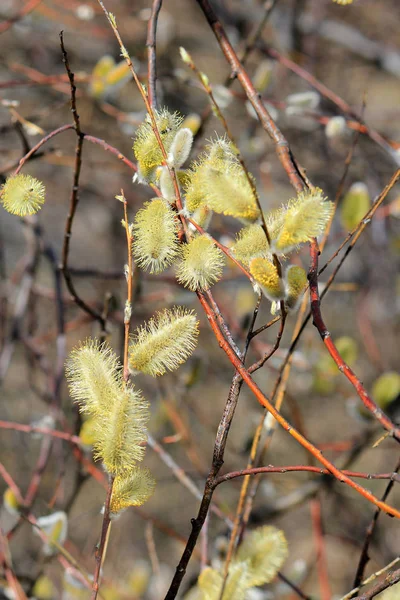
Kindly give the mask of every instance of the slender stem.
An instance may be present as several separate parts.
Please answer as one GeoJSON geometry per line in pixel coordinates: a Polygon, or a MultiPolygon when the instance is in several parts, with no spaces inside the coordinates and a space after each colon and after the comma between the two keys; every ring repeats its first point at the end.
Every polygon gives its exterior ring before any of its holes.
{"type": "Polygon", "coordinates": [[[379,594],[383,591],[396,584],[400,582],[400,568],[395,571],[389,572],[384,578],[383,580],[379,582],[368,591],[359,596],[355,597],[354,600],[370,600],[379,594]]]}
{"type": "Polygon", "coordinates": [[[334,475],[341,483],[345,483],[365,498],[365,499],[379,507],[386,513],[400,518],[400,511],[384,503],[377,498],[368,490],[354,482],[337,468],[334,464],[324,457],[321,451],[296,430],[276,409],[262,392],[251,376],[236,355],[222,335],[220,331],[215,317],[207,303],[202,293],[198,292],[198,297],[207,315],[210,324],[216,336],[221,348],[227,355],[230,361],[240,374],[261,405],[265,407],[282,427],[288,433],[334,475]]]}
{"type": "Polygon", "coordinates": [[[65,65],[70,83],[71,93],[71,111],[73,115],[74,127],[76,133],[77,139],[75,151],[75,160],[73,180],[73,184],[71,194],[69,211],[65,227],[64,239],[60,269],[62,271],[68,289],[76,304],[94,319],[100,323],[101,330],[105,332],[105,320],[102,315],[87,304],[77,293],[68,264],[72,227],[79,200],[79,189],[80,175],[82,163],[82,155],[84,136],[81,130],[80,120],[76,104],[76,87],[74,81],[74,75],[70,68],[67,53],[64,46],[63,36],[63,32],[60,32],[60,39],[63,61],[65,65]]]}
{"type": "Polygon", "coordinates": [[[369,395],[364,387],[358,378],[352,370],[344,361],[340,355],[323,320],[320,304],[320,299],[318,287],[318,262],[319,248],[316,240],[313,240],[310,247],[311,263],[308,276],[310,287],[311,311],[314,325],[317,329],[321,337],[331,356],[340,370],[352,384],[367,410],[371,413],[374,417],[396,440],[400,442],[400,430],[378,406],[369,395]]]}
{"type": "Polygon", "coordinates": [[[326,548],[322,524],[321,503],[320,499],[317,497],[312,497],[310,503],[311,515],[313,531],[314,541],[316,549],[316,560],[321,598],[323,600],[331,600],[331,592],[327,569],[327,563],[326,548]]]}
{"type": "Polygon", "coordinates": [[[158,18],[162,5],[162,0],[153,0],[153,3],[150,18],[148,22],[148,28],[146,44],[148,51],[148,94],[149,102],[153,109],[157,110],[156,83],[157,76],[156,65],[156,35],[158,18]]]}
{"type": "Polygon", "coordinates": [[[32,426],[33,425],[26,425],[15,422],[11,422],[5,421],[0,420],[0,429],[6,429],[19,431],[32,434],[36,433],[41,434],[45,436],[49,436],[65,440],[78,446],[82,444],[80,437],[69,433],[52,429],[32,426]]]}
{"type": "Polygon", "coordinates": [[[360,590],[362,586],[364,586],[373,581],[382,574],[387,571],[395,565],[399,563],[400,557],[398,557],[378,571],[374,573],[366,579],[357,587],[353,589],[338,600],[349,600],[352,598],[356,600],[354,597],[356,593],[360,590]]]}
{"type": "MultiPolygon", "coordinates": [[[[243,381],[237,370],[232,380],[227,400],[218,428],[214,446],[212,463],[209,474],[206,481],[203,495],[198,514],[196,519],[192,519],[192,529],[183,554],[182,555],[169,589],[164,600],[171,600],[175,598],[185,574],[187,566],[194,550],[199,536],[208,514],[214,490],[214,484],[216,477],[224,462],[224,455],[227,439],[238,401],[243,381]]],[[[242,356],[244,361],[251,340],[251,336],[259,310],[262,297],[260,294],[253,313],[242,356]]]]}
{"type": "Polygon", "coordinates": [[[232,72],[236,75],[257,115],[262,126],[268,134],[274,143],[279,159],[288,176],[290,182],[297,191],[301,192],[307,184],[305,176],[301,168],[294,159],[287,141],[269,114],[262,101],[259,94],[254,87],[248,75],[229,41],[223,28],[208,0],[196,0],[202,10],[222,50],[227,61],[230,65],[232,72]]]}
{"type": "Polygon", "coordinates": [[[127,202],[122,189],[121,192],[121,197],[123,201],[124,213],[124,217],[127,245],[127,253],[128,267],[126,275],[127,281],[127,299],[124,318],[124,352],[123,359],[124,379],[126,383],[129,379],[128,351],[129,349],[129,336],[133,294],[133,271],[132,248],[132,240],[131,229],[129,225],[127,207],[127,202]]]}
{"type": "MultiPolygon", "coordinates": [[[[381,513],[380,509],[376,509],[372,519],[366,531],[366,534],[358,564],[353,586],[354,588],[359,586],[363,579],[366,566],[370,559],[368,552],[374,531],[381,513]]],[[[383,494],[382,499],[385,502],[394,485],[395,478],[391,478],[383,494]]],[[[400,459],[395,468],[394,474],[400,470],[400,459]]]]}
{"type": "Polygon", "coordinates": [[[125,164],[132,170],[136,172],[137,168],[135,164],[122,154],[119,150],[112,146],[108,143],[101,139],[91,135],[83,134],[85,140],[90,142],[94,144],[100,145],[105,150],[115,155],[120,160],[125,164]]]}
{"type": "Polygon", "coordinates": [[[100,542],[95,556],[96,566],[93,579],[91,600],[96,600],[99,590],[101,570],[104,554],[105,556],[106,543],[108,536],[108,532],[110,524],[110,505],[114,480],[114,476],[110,476],[104,508],[104,512],[103,519],[100,542]]]}
{"type": "MultiPolygon", "coordinates": [[[[308,472],[326,476],[332,476],[332,472],[328,469],[307,465],[269,466],[258,467],[233,471],[224,475],[219,476],[214,483],[214,488],[221,484],[239,477],[252,476],[263,474],[284,474],[292,472],[308,472]]],[[[395,482],[400,483],[400,477],[397,472],[387,473],[366,473],[348,470],[342,470],[341,472],[349,477],[358,478],[369,480],[390,480],[391,483],[395,482]]]]}

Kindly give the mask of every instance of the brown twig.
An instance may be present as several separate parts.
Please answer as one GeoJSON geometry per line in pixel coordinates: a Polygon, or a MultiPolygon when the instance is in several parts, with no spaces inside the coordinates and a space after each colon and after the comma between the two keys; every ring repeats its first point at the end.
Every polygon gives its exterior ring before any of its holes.
{"type": "Polygon", "coordinates": [[[295,160],[292,154],[288,143],[282,133],[272,119],[239,59],[228,39],[222,26],[208,0],[196,0],[202,10],[232,70],[241,84],[263,127],[270,137],[274,144],[280,161],[287,174],[290,182],[297,191],[301,192],[307,184],[302,170],[295,160]]]}
{"type": "MultiPolygon", "coordinates": [[[[365,569],[370,559],[368,552],[372,539],[381,511],[376,509],[370,523],[367,528],[365,537],[354,580],[353,587],[355,588],[359,586],[363,580],[365,569]]],[[[386,488],[381,499],[385,502],[394,485],[394,479],[391,479],[386,488]]],[[[398,473],[400,469],[400,459],[395,468],[394,473],[398,473]]]]}
{"type": "Polygon", "coordinates": [[[159,12],[160,12],[162,5],[162,0],[153,0],[150,19],[149,18],[148,25],[146,45],[148,50],[148,94],[149,102],[153,109],[157,111],[156,79],[157,81],[156,58],[156,35],[159,12]]]}
{"type": "Polygon", "coordinates": [[[354,598],[354,600],[370,600],[383,591],[396,584],[400,582],[400,569],[395,570],[397,571],[390,572],[385,576],[383,580],[379,582],[368,591],[354,598]]]}
{"type": "Polygon", "coordinates": [[[69,433],[52,429],[40,427],[36,427],[31,425],[24,425],[19,423],[0,420],[0,429],[6,429],[20,431],[25,433],[36,434],[41,434],[45,436],[53,437],[64,440],[79,446],[82,444],[81,439],[77,436],[73,435],[69,433]]]}
{"type": "Polygon", "coordinates": [[[107,542],[110,524],[110,506],[114,480],[114,476],[109,476],[109,480],[105,502],[100,541],[99,545],[96,551],[95,557],[96,565],[93,577],[91,600],[96,600],[99,590],[99,585],[101,570],[107,542]]]}
{"type": "Polygon", "coordinates": [[[399,563],[400,557],[398,557],[392,561],[384,567],[371,575],[366,579],[357,587],[352,590],[338,600],[349,600],[352,598],[355,600],[354,595],[364,586],[370,583],[376,579],[381,575],[386,572],[394,566],[399,563]]]}
{"type": "Polygon", "coordinates": [[[366,125],[363,121],[362,117],[346,102],[326,86],[320,82],[312,75],[293,61],[279,53],[276,49],[266,46],[260,42],[259,46],[268,56],[278,61],[293,72],[306,81],[323,96],[328,99],[340,109],[345,114],[355,119],[359,125],[359,130],[366,134],[389,154],[392,158],[396,157],[395,151],[385,138],[376,131],[366,125]]]}
{"type": "Polygon", "coordinates": [[[102,331],[105,331],[106,322],[102,315],[87,304],[78,294],[75,288],[68,265],[69,253],[73,222],[79,201],[79,186],[82,161],[82,155],[84,136],[81,130],[80,120],[76,104],[76,87],[74,81],[74,75],[70,68],[67,53],[64,46],[63,33],[61,30],[60,35],[60,42],[63,59],[70,83],[71,89],[71,110],[74,122],[74,128],[76,133],[77,139],[75,151],[75,162],[73,180],[73,184],[71,194],[69,211],[65,227],[64,239],[60,269],[63,274],[67,287],[76,304],[94,319],[99,322],[102,331]]]}
{"type": "MultiPolygon", "coordinates": [[[[206,481],[203,495],[197,517],[196,519],[192,519],[192,529],[183,554],[169,589],[165,598],[169,600],[175,597],[177,593],[189,562],[196,545],[196,543],[207,517],[211,504],[212,498],[214,491],[214,482],[224,462],[224,456],[227,439],[231,424],[234,416],[243,382],[243,380],[239,373],[236,371],[233,378],[226,403],[218,426],[217,433],[214,444],[212,464],[206,481]]],[[[261,299],[260,295],[254,309],[243,352],[240,354],[244,362],[251,339],[251,336],[259,310],[261,299]]]]}
{"type": "MultiPolygon", "coordinates": [[[[217,478],[214,483],[214,488],[225,482],[239,477],[252,476],[263,474],[284,474],[292,472],[308,472],[328,476],[332,476],[332,472],[330,470],[308,465],[299,465],[277,466],[268,465],[268,466],[245,469],[230,472],[217,478]]],[[[400,477],[397,472],[387,473],[364,473],[356,471],[344,470],[340,471],[349,477],[359,478],[369,480],[390,480],[391,485],[395,482],[400,483],[400,477]]]]}

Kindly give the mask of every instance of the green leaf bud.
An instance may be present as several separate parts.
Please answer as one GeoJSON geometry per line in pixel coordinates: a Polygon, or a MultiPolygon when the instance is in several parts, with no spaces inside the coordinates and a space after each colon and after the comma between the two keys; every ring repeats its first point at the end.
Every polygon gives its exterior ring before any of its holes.
{"type": "Polygon", "coordinates": [[[341,205],[340,216],[343,227],[347,230],[353,230],[364,217],[370,208],[371,200],[367,186],[362,182],[357,182],[352,185],[344,197],[341,205]]]}

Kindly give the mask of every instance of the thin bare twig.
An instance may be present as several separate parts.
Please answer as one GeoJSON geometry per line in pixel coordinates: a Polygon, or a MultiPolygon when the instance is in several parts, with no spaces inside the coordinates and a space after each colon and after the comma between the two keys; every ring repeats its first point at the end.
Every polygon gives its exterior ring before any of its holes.
{"type": "Polygon", "coordinates": [[[68,58],[63,39],[63,33],[61,30],[60,35],[60,42],[63,59],[67,72],[71,88],[71,111],[73,115],[74,127],[76,133],[77,139],[75,151],[75,162],[73,180],[73,184],[71,194],[69,211],[65,227],[64,240],[62,252],[62,256],[60,268],[63,274],[68,289],[70,293],[77,305],[99,323],[102,331],[105,331],[106,322],[102,315],[87,304],[78,294],[75,288],[68,265],[69,253],[73,222],[79,201],[79,186],[82,161],[82,155],[84,136],[81,130],[80,120],[76,104],[76,87],[74,81],[74,75],[70,68],[68,58]]]}
{"type": "MultiPolygon", "coordinates": [[[[379,509],[376,509],[372,519],[367,528],[362,550],[358,564],[353,586],[355,588],[361,585],[364,575],[365,569],[370,559],[368,552],[372,538],[374,532],[381,512],[379,509]]],[[[391,479],[386,488],[381,499],[385,502],[394,485],[394,479],[391,479]]],[[[398,473],[400,469],[400,459],[395,468],[394,473],[398,473]]]]}
{"type": "Polygon", "coordinates": [[[162,0],[153,0],[150,18],[148,22],[148,27],[146,44],[148,51],[148,94],[149,102],[153,109],[157,110],[156,79],[157,81],[156,58],[156,35],[159,12],[160,12],[162,5],[162,0]]]}
{"type": "Polygon", "coordinates": [[[308,276],[310,287],[311,310],[313,319],[313,324],[317,329],[321,337],[331,356],[340,370],[352,384],[363,403],[367,409],[382,426],[387,431],[400,443],[400,430],[374,401],[369,395],[364,387],[353,371],[343,360],[338,351],[324,322],[320,307],[320,298],[318,288],[318,262],[319,248],[316,240],[313,240],[310,247],[311,263],[308,276]]]}

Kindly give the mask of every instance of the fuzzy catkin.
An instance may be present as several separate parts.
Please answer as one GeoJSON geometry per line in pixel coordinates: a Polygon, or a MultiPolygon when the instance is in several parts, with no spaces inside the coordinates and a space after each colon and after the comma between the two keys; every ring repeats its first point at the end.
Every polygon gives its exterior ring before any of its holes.
{"type": "MultiPolygon", "coordinates": [[[[249,588],[247,578],[247,573],[248,569],[246,563],[243,563],[230,566],[228,575],[221,600],[243,600],[246,596],[246,590],[249,588]]],[[[203,595],[200,597],[209,600],[220,600],[223,586],[224,578],[220,571],[209,567],[204,569],[199,577],[198,582],[199,588],[203,595]]]]}
{"type": "Polygon", "coordinates": [[[249,534],[239,548],[232,565],[247,563],[248,567],[247,580],[248,586],[259,586],[270,582],[276,576],[277,572],[282,566],[288,555],[287,541],[283,532],[275,527],[271,526],[264,526],[258,528],[249,534]]]}
{"type": "Polygon", "coordinates": [[[136,466],[131,472],[125,475],[119,475],[115,477],[110,505],[110,509],[113,514],[118,513],[130,506],[139,506],[145,503],[153,493],[155,485],[155,481],[148,469],[142,469],[136,466]]]}
{"type": "MultiPolygon", "coordinates": [[[[164,159],[163,154],[153,129],[151,118],[148,114],[145,120],[137,130],[133,148],[135,156],[138,162],[139,178],[140,181],[155,182],[157,167],[161,165],[164,159]]],[[[166,108],[155,112],[155,119],[160,138],[167,154],[182,122],[182,117],[176,113],[170,113],[166,108]]]]}
{"type": "Polygon", "coordinates": [[[286,270],[285,277],[286,286],[285,305],[289,311],[295,311],[298,307],[301,300],[308,281],[307,279],[307,275],[304,269],[298,266],[292,265],[286,270]]]}
{"type": "Polygon", "coordinates": [[[270,256],[270,251],[268,242],[264,231],[260,225],[256,224],[252,224],[240,230],[236,237],[236,241],[232,248],[233,253],[237,259],[246,264],[253,258],[262,257],[266,258],[270,256]]]}
{"type": "Polygon", "coordinates": [[[94,415],[98,415],[108,411],[111,406],[117,401],[121,390],[122,379],[120,362],[109,345],[89,338],[71,352],[66,364],[66,374],[71,398],[80,405],[80,411],[94,415]]]}
{"type": "Polygon", "coordinates": [[[179,282],[192,291],[199,289],[207,289],[221,278],[224,261],[224,255],[214,244],[210,238],[206,235],[201,235],[193,238],[188,244],[183,245],[181,252],[182,259],[177,270],[177,278],[179,282]]]}
{"type": "Polygon", "coordinates": [[[206,195],[204,187],[204,182],[206,181],[209,165],[199,162],[193,164],[188,172],[188,177],[185,186],[185,207],[188,212],[192,213],[206,203],[206,195]]]}
{"type": "Polygon", "coordinates": [[[284,284],[282,279],[279,276],[277,269],[273,263],[267,259],[259,257],[261,258],[253,258],[249,265],[250,272],[256,282],[260,287],[265,296],[271,301],[275,301],[283,299],[285,294],[284,284]]]}
{"type": "Polygon", "coordinates": [[[166,200],[160,198],[156,198],[151,201],[144,204],[144,207],[137,212],[133,226],[134,236],[132,247],[133,255],[140,267],[152,273],[159,273],[169,266],[177,256],[179,248],[177,232],[177,225],[175,219],[175,214],[168,204],[166,200]]]}
{"type": "Polygon", "coordinates": [[[131,386],[126,386],[120,393],[119,397],[102,417],[98,420],[95,446],[95,457],[101,459],[108,472],[117,475],[131,472],[136,462],[142,460],[145,450],[145,443],[147,439],[147,424],[149,417],[148,403],[143,398],[140,391],[136,390],[131,386]]]}
{"type": "Polygon", "coordinates": [[[254,195],[250,187],[250,192],[247,179],[238,159],[238,152],[235,146],[225,138],[217,138],[207,145],[206,150],[192,166],[188,172],[188,180],[185,186],[185,208],[191,214],[201,206],[212,208],[211,203],[215,205],[215,212],[232,215],[230,203],[236,203],[236,214],[239,206],[240,219],[244,211],[251,221],[256,219],[252,217],[254,210],[254,195]],[[238,200],[234,201],[237,194],[238,200]],[[246,181],[242,180],[244,175],[246,181]],[[226,176],[229,170],[230,175],[226,176]]]}
{"type": "Polygon", "coordinates": [[[207,194],[207,204],[214,212],[234,217],[246,223],[251,223],[255,221],[259,218],[260,214],[252,188],[240,163],[229,166],[222,170],[210,168],[207,174],[206,186],[207,194]]]}
{"type": "Polygon", "coordinates": [[[0,200],[5,210],[11,214],[22,216],[33,215],[39,211],[45,201],[45,187],[42,182],[29,175],[21,174],[10,176],[0,189],[0,200]]]}
{"type": "Polygon", "coordinates": [[[295,249],[298,245],[309,241],[314,237],[319,236],[325,229],[334,212],[334,206],[332,202],[327,201],[321,189],[317,189],[300,193],[295,199],[290,200],[288,204],[275,212],[277,225],[273,235],[271,244],[273,252],[281,255],[289,252],[295,249]]]}
{"type": "Polygon", "coordinates": [[[176,134],[173,140],[169,150],[168,157],[168,164],[172,167],[176,168],[180,168],[185,162],[189,156],[193,141],[193,135],[190,129],[186,128],[181,128],[176,134]]]}
{"type": "Polygon", "coordinates": [[[141,372],[154,376],[162,375],[166,372],[175,370],[191,355],[196,346],[198,333],[198,322],[194,313],[182,307],[176,307],[171,310],[167,309],[158,313],[143,326],[139,327],[132,336],[129,348],[129,367],[132,373],[141,372]]]}

